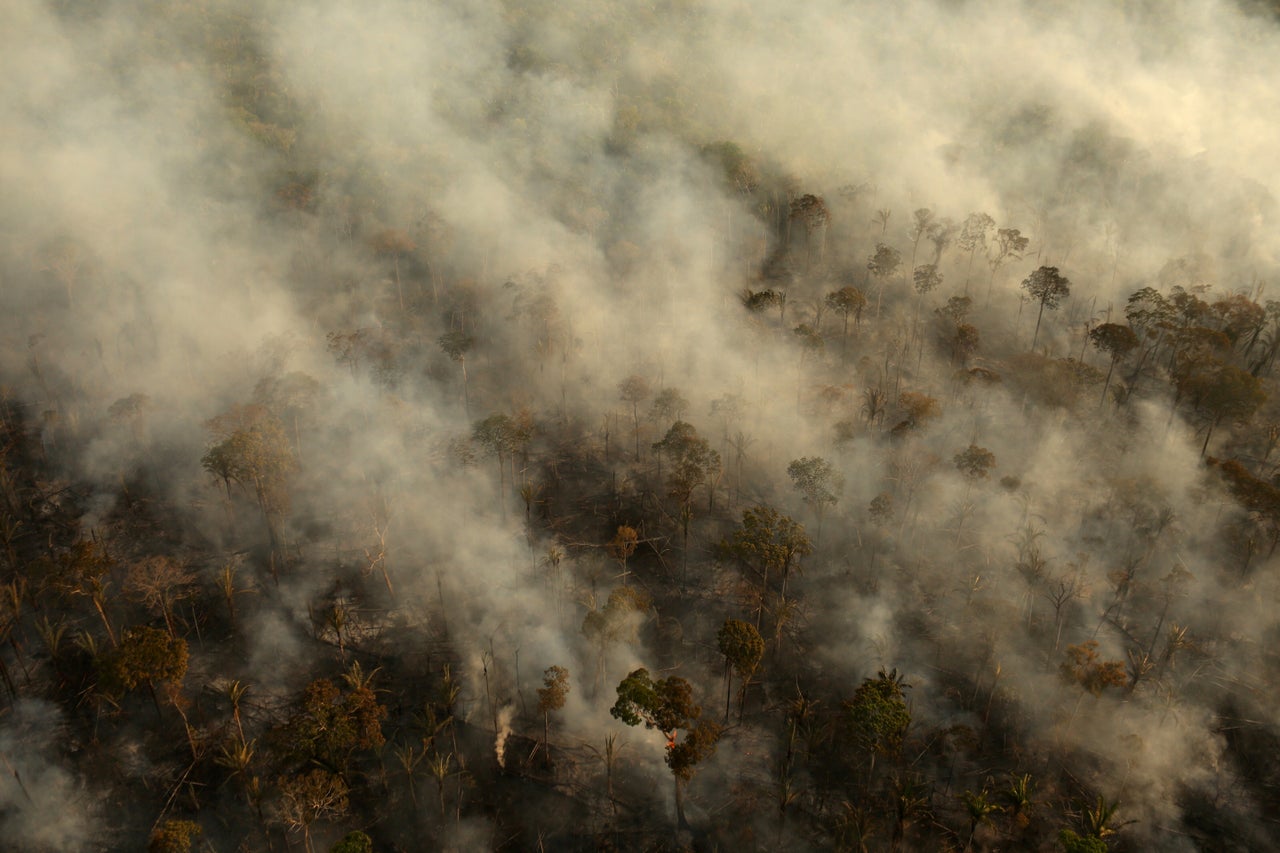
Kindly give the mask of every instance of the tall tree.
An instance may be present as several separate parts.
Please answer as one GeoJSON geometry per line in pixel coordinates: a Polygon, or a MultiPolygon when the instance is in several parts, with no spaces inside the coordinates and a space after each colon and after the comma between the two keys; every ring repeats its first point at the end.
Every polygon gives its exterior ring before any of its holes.
{"type": "Polygon", "coordinates": [[[721,732],[720,724],[702,718],[702,708],[693,701],[692,688],[688,681],[675,675],[654,681],[645,667],[630,673],[617,687],[617,700],[610,711],[612,716],[629,726],[643,725],[648,729],[660,731],[665,741],[665,760],[674,777],[678,826],[688,826],[683,810],[682,786],[693,778],[698,763],[714,754],[721,732]]]}
{"type": "Polygon", "coordinates": [[[815,456],[796,459],[788,465],[787,472],[792,481],[794,488],[801,494],[803,499],[814,511],[818,519],[818,527],[817,540],[820,541],[823,520],[826,509],[836,504],[843,490],[844,478],[827,459],[815,456]]]}
{"type": "Polygon", "coordinates": [[[1045,309],[1056,310],[1062,300],[1070,296],[1070,281],[1061,275],[1057,267],[1042,266],[1033,272],[1023,281],[1021,286],[1033,300],[1040,304],[1031,350],[1035,350],[1042,316],[1045,309]]]}
{"type": "Polygon", "coordinates": [[[652,391],[648,380],[639,375],[631,375],[619,383],[619,396],[621,400],[630,404],[633,412],[633,424],[635,443],[635,457],[638,462],[640,458],[639,443],[639,421],[638,408],[640,403],[648,399],[651,395],[652,391]]]}
{"type": "Polygon", "coordinates": [[[969,253],[969,260],[964,285],[964,293],[967,294],[973,261],[978,250],[986,251],[987,247],[988,236],[995,225],[995,220],[986,213],[974,212],[968,215],[963,223],[958,240],[958,244],[961,249],[969,253]]]}
{"type": "Polygon", "coordinates": [[[537,689],[538,701],[537,711],[544,716],[544,737],[543,746],[547,765],[551,765],[551,756],[549,742],[549,716],[552,711],[557,711],[563,708],[570,690],[568,669],[558,666],[552,666],[545,669],[543,681],[544,686],[537,689]]]}
{"type": "Polygon", "coordinates": [[[842,338],[846,338],[848,323],[850,315],[854,316],[856,322],[860,322],[861,314],[866,304],[866,297],[860,290],[852,286],[846,286],[825,295],[825,303],[828,308],[841,314],[843,319],[842,338]]]}
{"type": "Polygon", "coordinates": [[[1110,356],[1110,363],[1103,389],[1100,403],[1105,403],[1107,390],[1116,364],[1123,359],[1139,345],[1138,337],[1129,326],[1107,322],[1089,331],[1090,340],[1096,348],[1110,356]]]}
{"type": "Polygon", "coordinates": [[[989,247],[988,260],[992,271],[988,289],[987,298],[988,303],[997,272],[1007,262],[1021,259],[1029,244],[1029,239],[1021,235],[1020,229],[998,229],[996,235],[994,246],[989,247]]]}
{"type": "Polygon", "coordinates": [[[727,619],[717,632],[717,642],[719,650],[725,660],[726,695],[725,722],[728,723],[732,682],[730,671],[736,672],[740,680],[739,697],[739,718],[741,722],[746,690],[763,657],[765,649],[764,641],[757,629],[749,623],[734,619],[727,619]]]}
{"type": "Polygon", "coordinates": [[[709,507],[714,507],[714,479],[721,472],[721,458],[719,453],[711,448],[709,442],[700,436],[692,425],[683,421],[677,421],[670,428],[662,440],[653,444],[653,449],[667,458],[671,467],[668,477],[669,494],[679,502],[680,506],[683,542],[682,565],[682,576],[687,572],[689,524],[692,518],[692,494],[697,487],[704,484],[708,485],[709,507]]]}
{"type": "MultiPolygon", "coordinates": [[[[801,558],[813,553],[813,546],[802,525],[767,505],[757,505],[743,511],[742,521],[729,544],[732,553],[758,574],[761,580],[761,601],[763,605],[771,574],[780,575],[782,595],[785,597],[788,576],[801,558]]],[[[757,613],[756,627],[759,628],[762,607],[757,613]]]]}
{"type": "Polygon", "coordinates": [[[905,700],[903,680],[896,669],[886,673],[882,668],[875,678],[864,679],[852,698],[844,703],[845,719],[855,744],[870,757],[868,776],[874,773],[876,755],[897,756],[912,716],[905,700]]]}

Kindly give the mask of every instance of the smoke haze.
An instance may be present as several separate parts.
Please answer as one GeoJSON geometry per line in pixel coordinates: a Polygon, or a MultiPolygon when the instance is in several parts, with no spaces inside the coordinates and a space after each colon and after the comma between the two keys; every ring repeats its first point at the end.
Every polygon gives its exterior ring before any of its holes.
{"type": "MultiPolygon", "coordinates": [[[[552,736],[586,768],[610,732],[629,739],[621,785],[660,828],[671,822],[658,734],[628,730],[608,714],[617,681],[639,666],[689,679],[708,714],[718,717],[725,665],[713,638],[725,618],[752,619],[751,585],[721,548],[747,507],[764,502],[804,523],[818,545],[791,580],[795,614],[774,633],[743,724],[730,730],[689,788],[691,822],[742,824],[715,837],[751,849],[830,849],[818,762],[799,776],[808,828],[775,820],[784,705],[808,684],[833,712],[882,667],[910,683],[912,771],[934,781],[939,824],[966,826],[957,797],[994,774],[1035,773],[1045,802],[1120,801],[1122,849],[1260,849],[1279,843],[1264,789],[1239,754],[1276,736],[1276,574],[1268,543],[1200,453],[1206,429],[1157,366],[1116,368],[1123,404],[1098,406],[1110,358],[1085,342],[1090,328],[1123,321],[1134,290],[1212,284],[1201,297],[1267,299],[1279,270],[1280,32],[1271,13],[1222,2],[968,3],[519,2],[10,2],[0,38],[0,391],[29,437],[42,495],[73,486],[80,530],[109,538],[125,561],[164,548],[184,557],[206,592],[230,563],[245,591],[235,664],[193,646],[189,695],[222,676],[254,684],[262,720],[358,650],[386,672],[438,681],[445,661],[462,677],[457,716],[510,763],[543,735],[533,690],[552,664],[574,675],[552,736]],[[206,424],[236,405],[262,404],[278,417],[297,463],[279,530],[267,530],[250,487],[237,492],[201,465],[220,435],[206,424]],[[723,458],[722,477],[694,493],[688,555],[655,449],[673,420],[689,421],[723,458]],[[642,528],[630,571],[652,599],[599,643],[581,628],[622,580],[607,544],[622,523],[642,528]],[[1098,697],[1060,675],[1066,647],[1093,641],[1106,661],[1149,653],[1147,675],[1098,697]],[[973,361],[1004,380],[960,382],[934,310],[965,292],[983,342],[973,361]],[[976,210],[1030,239],[1023,253],[994,264],[957,247],[958,228],[976,210]],[[791,459],[826,457],[844,480],[839,500],[820,517],[785,476],[791,459]],[[1069,299],[1041,319],[1018,285],[1039,266],[1057,266],[1073,283],[1069,299]],[[525,443],[492,455],[474,426],[497,412],[529,426],[525,443]],[[938,416],[894,439],[902,391],[934,397],[938,416]],[[847,335],[823,297],[852,283],[869,301],[847,335]],[[943,247],[911,234],[913,212],[926,208],[958,227],[943,247]],[[990,478],[969,481],[951,460],[972,443],[995,453],[990,478]],[[905,271],[879,279],[867,267],[879,242],[898,249],[905,271]],[[808,228],[789,212],[804,193],[822,197],[830,218],[808,228]],[[742,296],[772,287],[788,293],[783,308],[747,311],[742,296]],[[651,414],[654,394],[669,387],[688,400],[677,418],[651,414]],[[942,287],[918,296],[909,264],[937,263],[942,287]],[[618,385],[635,374],[651,389],[634,412],[618,385]],[[1091,384],[1052,366],[1069,357],[1097,368],[1091,384]],[[885,388],[887,413],[867,416],[864,389],[885,388]],[[338,602],[351,613],[341,628],[319,626],[338,602]],[[467,339],[460,359],[439,342],[453,333],[467,339]],[[990,752],[953,745],[964,727],[990,752]],[[806,349],[799,323],[826,339],[806,349]],[[868,511],[887,492],[893,516],[868,511]]],[[[108,850],[128,833],[111,823],[109,796],[63,731],[52,700],[9,697],[0,748],[29,790],[0,779],[0,820],[20,850],[108,850]]],[[[1209,438],[1209,456],[1267,461],[1263,433],[1225,418],[1209,438]]],[[[476,808],[432,835],[465,850],[496,846],[501,819],[476,808]]],[[[15,617],[40,678],[55,678],[32,611],[15,617]]],[[[414,801],[426,821],[443,822],[425,769],[414,801]]],[[[103,631],[91,611],[66,637],[103,631]]]]}

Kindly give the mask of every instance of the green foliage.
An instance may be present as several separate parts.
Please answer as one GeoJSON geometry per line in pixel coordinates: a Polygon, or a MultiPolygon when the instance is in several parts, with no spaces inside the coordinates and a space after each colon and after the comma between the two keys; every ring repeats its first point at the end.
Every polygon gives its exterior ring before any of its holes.
{"type": "Polygon", "coordinates": [[[363,832],[356,830],[348,833],[330,848],[330,853],[373,853],[373,844],[371,838],[363,832]]]}
{"type": "Polygon", "coordinates": [[[687,680],[674,676],[654,681],[646,669],[640,668],[629,674],[617,687],[617,700],[610,711],[612,716],[630,726],[644,725],[647,729],[658,729],[666,738],[666,763],[678,780],[687,781],[692,777],[696,764],[713,754],[721,732],[720,725],[701,719],[703,709],[693,702],[691,686],[687,680]],[[677,741],[680,730],[684,732],[684,740],[677,741]]]}
{"type": "Polygon", "coordinates": [[[750,679],[756,670],[763,657],[765,649],[764,641],[754,626],[741,620],[727,619],[717,632],[717,641],[719,650],[743,681],[750,679]]]}
{"type": "Polygon", "coordinates": [[[847,326],[847,320],[850,315],[860,322],[861,314],[867,303],[866,297],[858,288],[851,286],[846,286],[835,291],[827,293],[824,300],[827,307],[843,315],[847,326]]]}
{"type": "Polygon", "coordinates": [[[304,689],[295,713],[276,734],[285,753],[300,761],[319,761],[335,769],[343,770],[355,749],[377,749],[385,742],[380,722],[388,715],[386,709],[378,703],[373,690],[367,683],[344,691],[327,679],[318,679],[304,689]]]}
{"type": "Polygon", "coordinates": [[[993,453],[987,449],[971,444],[967,449],[955,455],[953,461],[959,471],[970,481],[975,481],[987,478],[991,469],[996,466],[996,459],[993,453]]]}
{"type": "Polygon", "coordinates": [[[1069,829],[1061,829],[1057,838],[1062,846],[1064,853],[1107,853],[1109,847],[1102,839],[1091,836],[1081,836],[1069,829]]]}
{"type": "Polygon", "coordinates": [[[854,741],[860,749],[872,753],[890,756],[896,755],[900,748],[911,718],[904,696],[902,680],[896,669],[888,673],[881,669],[876,677],[864,679],[852,698],[844,703],[845,720],[854,741]]]}
{"type": "Polygon", "coordinates": [[[1045,308],[1053,310],[1060,306],[1061,300],[1070,296],[1070,281],[1061,275],[1057,267],[1041,266],[1030,274],[1022,283],[1022,288],[1029,294],[1031,298],[1045,308]]]}
{"type": "Polygon", "coordinates": [[[692,425],[683,421],[677,421],[670,428],[662,440],[653,444],[654,451],[662,454],[670,461],[671,469],[668,479],[670,494],[686,505],[690,502],[693,491],[700,485],[706,483],[719,474],[721,467],[721,455],[712,448],[707,440],[700,437],[692,425]]]}
{"type": "Polygon", "coordinates": [[[192,844],[202,834],[202,827],[195,822],[183,820],[167,820],[154,830],[150,838],[148,846],[148,853],[190,853],[192,844]]]}
{"type": "Polygon", "coordinates": [[[1121,360],[1139,344],[1138,337],[1129,326],[1112,323],[1100,324],[1089,332],[1089,338],[1092,344],[1099,350],[1106,353],[1115,361],[1121,360]]]}
{"type": "Polygon", "coordinates": [[[109,694],[118,694],[135,689],[140,685],[163,683],[180,684],[186,673],[188,664],[188,646],[184,639],[171,637],[166,631],[144,626],[138,626],[126,630],[117,648],[99,657],[100,687],[109,694]]]}
{"type": "Polygon", "coordinates": [[[918,294],[924,295],[936,289],[943,282],[943,277],[935,264],[918,265],[913,272],[914,288],[918,294]]]}
{"type": "Polygon", "coordinates": [[[729,547],[731,552],[746,563],[753,566],[764,578],[774,571],[786,575],[798,559],[813,553],[812,543],[805,532],[804,526],[767,505],[758,505],[743,511],[741,526],[734,533],[729,547]]]}
{"type": "Polygon", "coordinates": [[[896,272],[902,263],[901,252],[883,243],[876,243],[875,252],[868,258],[867,269],[878,278],[888,278],[896,272]]]}
{"type": "Polygon", "coordinates": [[[595,643],[601,651],[619,641],[631,641],[635,639],[642,616],[652,605],[651,598],[644,592],[635,587],[616,587],[610,594],[603,608],[592,608],[584,617],[580,631],[595,643]]]}
{"type": "Polygon", "coordinates": [[[792,461],[788,466],[787,472],[792,481],[794,488],[801,493],[805,502],[820,513],[824,508],[836,504],[843,489],[844,477],[823,457],[803,457],[792,461]]]}

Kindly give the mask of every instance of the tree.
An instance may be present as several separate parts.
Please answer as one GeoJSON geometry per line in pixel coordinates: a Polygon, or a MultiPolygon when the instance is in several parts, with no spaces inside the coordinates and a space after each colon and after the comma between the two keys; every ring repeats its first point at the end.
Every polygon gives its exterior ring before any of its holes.
{"type": "Polygon", "coordinates": [[[1123,662],[1117,660],[1109,661],[1102,660],[1098,653],[1098,643],[1093,639],[1078,645],[1068,645],[1066,652],[1066,659],[1060,666],[1060,673],[1064,680],[1079,685],[1096,698],[1108,687],[1122,688],[1129,682],[1123,662]]]}
{"type": "Polygon", "coordinates": [[[281,796],[279,807],[280,820],[291,830],[302,832],[307,853],[313,853],[310,829],[317,821],[340,817],[346,814],[349,808],[348,787],[341,777],[323,769],[318,768],[290,777],[280,777],[279,784],[281,796]]]}
{"type": "MultiPolygon", "coordinates": [[[[825,228],[830,218],[829,211],[822,197],[810,194],[806,194],[792,201],[790,208],[790,217],[792,221],[798,220],[802,222],[805,228],[806,265],[811,261],[812,253],[812,236],[814,232],[820,232],[825,235],[825,228]]],[[[823,240],[818,246],[818,258],[821,263],[823,253],[823,240]]]]}
{"type": "Polygon", "coordinates": [[[689,407],[689,402],[677,388],[667,387],[658,392],[654,399],[651,408],[654,417],[666,421],[676,421],[681,420],[684,413],[689,407]]]}
{"type": "Polygon", "coordinates": [[[505,475],[507,459],[512,458],[511,466],[513,483],[515,476],[514,453],[520,446],[522,439],[520,425],[506,414],[495,413],[473,425],[472,438],[498,460],[500,473],[500,501],[504,520],[506,515],[506,479],[505,475]]]}
{"type": "Polygon", "coordinates": [[[289,483],[298,466],[281,421],[262,406],[235,406],[226,413],[207,422],[206,426],[220,440],[207,451],[201,460],[203,468],[223,481],[229,500],[233,482],[252,489],[267,526],[273,554],[279,550],[278,525],[287,513],[290,505],[289,483]]]}
{"type": "Polygon", "coordinates": [[[188,662],[188,645],[184,639],[171,637],[166,631],[144,626],[135,626],[125,631],[117,648],[99,657],[100,686],[109,693],[117,695],[127,691],[131,691],[144,684],[150,688],[154,699],[154,686],[158,683],[180,684],[186,674],[188,662]]]}
{"type": "Polygon", "coordinates": [[[746,690],[764,655],[765,644],[757,629],[749,623],[734,619],[727,619],[717,632],[717,642],[720,653],[725,657],[726,697],[725,722],[728,722],[731,691],[731,671],[736,672],[740,680],[739,699],[739,717],[740,721],[742,716],[746,690]]]}
{"type": "Polygon", "coordinates": [[[1186,384],[1197,409],[1204,413],[1210,420],[1200,455],[1204,455],[1214,430],[1223,419],[1247,420],[1265,402],[1266,396],[1260,380],[1246,371],[1229,364],[1218,364],[1215,369],[1197,372],[1186,384]]]}
{"type": "Polygon", "coordinates": [[[647,379],[638,375],[631,375],[618,384],[620,400],[631,404],[633,412],[633,422],[635,441],[635,456],[638,462],[640,458],[639,443],[639,423],[638,408],[639,404],[651,396],[651,388],[647,379]]]}
{"type": "Polygon", "coordinates": [[[385,742],[380,722],[387,716],[387,709],[379,704],[372,688],[367,682],[351,685],[344,691],[328,679],[319,679],[310,683],[304,690],[294,714],[277,732],[277,737],[285,752],[300,761],[315,761],[340,772],[344,771],[355,749],[378,749],[385,742]]]}
{"type": "Polygon", "coordinates": [[[876,755],[897,756],[911,718],[905,699],[903,690],[906,685],[896,669],[886,673],[882,668],[875,678],[865,678],[852,698],[844,703],[845,720],[855,744],[870,755],[869,775],[874,772],[876,755]]]}
{"type": "Polygon", "coordinates": [[[846,338],[848,323],[850,315],[854,316],[855,322],[859,322],[867,301],[865,296],[858,288],[851,286],[846,286],[835,291],[829,292],[825,297],[825,303],[828,308],[841,314],[843,318],[842,338],[846,338]]]}
{"type": "Polygon", "coordinates": [[[955,455],[953,461],[957,468],[970,484],[987,478],[991,469],[996,466],[996,459],[993,453],[985,448],[971,444],[967,449],[955,455]]]}
{"type": "Polygon", "coordinates": [[[988,235],[995,226],[995,220],[986,213],[974,212],[967,216],[962,226],[958,240],[958,244],[961,249],[969,253],[969,261],[964,284],[964,293],[967,294],[970,275],[975,254],[980,249],[986,252],[988,235]]]}
{"type": "Polygon", "coordinates": [[[173,604],[192,594],[195,576],[178,561],[162,555],[156,555],[137,562],[130,568],[126,581],[126,587],[131,595],[148,607],[161,613],[170,637],[176,637],[173,621],[172,610],[173,604]]]}
{"type": "Polygon", "coordinates": [[[912,224],[909,230],[909,235],[912,241],[912,251],[910,265],[912,271],[916,269],[915,261],[919,242],[930,232],[935,218],[934,212],[928,208],[921,208],[914,211],[912,224]]]}
{"type": "Polygon", "coordinates": [[[202,833],[202,828],[198,823],[184,820],[167,820],[152,832],[148,846],[148,853],[190,853],[192,844],[202,833]]]}
{"type": "Polygon", "coordinates": [[[356,830],[348,833],[331,848],[329,853],[373,853],[373,845],[372,840],[366,833],[356,830]]]}
{"type": "Polygon", "coordinates": [[[551,763],[549,740],[549,714],[564,707],[570,690],[568,669],[558,666],[550,666],[544,672],[543,687],[537,688],[538,702],[537,709],[544,717],[544,739],[543,743],[547,765],[551,763]]]}
{"type": "Polygon", "coordinates": [[[989,263],[992,271],[987,296],[988,302],[997,271],[1008,261],[1021,259],[1029,243],[1029,239],[1021,235],[1019,229],[997,229],[995,245],[988,253],[989,263]]]}
{"type": "Polygon", "coordinates": [[[844,478],[828,461],[821,457],[803,457],[792,461],[788,466],[787,472],[793,483],[793,487],[800,492],[804,501],[816,512],[818,519],[818,530],[817,537],[820,542],[823,517],[827,507],[836,505],[844,486],[844,478]]]}
{"type": "Polygon", "coordinates": [[[665,760],[674,777],[676,806],[679,826],[688,826],[683,813],[682,784],[691,780],[699,763],[713,754],[721,733],[720,724],[702,718],[702,708],[693,701],[691,684],[683,678],[672,676],[654,681],[644,667],[630,673],[617,687],[617,699],[610,711],[611,716],[629,726],[637,726],[643,723],[646,729],[657,729],[665,738],[665,760]]]}
{"type": "MultiPolygon", "coordinates": [[[[781,578],[781,593],[785,597],[787,580],[791,570],[801,558],[813,553],[813,546],[802,525],[767,505],[757,505],[743,511],[742,521],[729,546],[732,553],[757,572],[761,579],[761,603],[768,588],[769,575],[777,573],[781,578]]],[[[757,610],[757,630],[759,627],[761,610],[757,610]]]]}
{"type": "Polygon", "coordinates": [[[692,425],[683,421],[676,421],[670,428],[662,440],[653,444],[654,451],[662,454],[670,461],[671,469],[668,479],[669,492],[680,504],[683,541],[682,560],[682,578],[687,569],[689,524],[692,518],[692,493],[699,485],[708,484],[709,507],[713,508],[715,491],[712,482],[721,470],[721,458],[719,453],[711,448],[708,441],[700,437],[692,425]]]}
{"type": "Polygon", "coordinates": [[[461,330],[452,330],[439,337],[438,343],[442,351],[453,361],[460,364],[464,394],[464,414],[470,418],[468,379],[466,365],[466,357],[475,342],[474,337],[461,330]]]}
{"type": "Polygon", "coordinates": [[[880,299],[882,294],[885,281],[894,275],[902,264],[901,252],[883,243],[876,243],[875,252],[868,258],[867,269],[878,279],[877,298],[877,317],[879,313],[880,299]]]}
{"type": "Polygon", "coordinates": [[[941,406],[934,397],[918,392],[902,392],[899,396],[899,405],[903,414],[903,420],[893,429],[896,434],[922,428],[926,424],[941,414],[941,406]]]}
{"type": "Polygon", "coordinates": [[[1061,275],[1056,267],[1042,266],[1033,272],[1023,281],[1021,286],[1040,306],[1031,350],[1035,350],[1042,316],[1044,309],[1056,310],[1062,300],[1070,295],[1070,281],[1061,275]]]}
{"type": "Polygon", "coordinates": [[[582,634],[594,642],[597,648],[596,690],[604,673],[606,652],[611,645],[621,640],[634,640],[643,614],[652,606],[652,601],[648,594],[634,587],[616,587],[610,594],[603,608],[596,608],[593,600],[592,607],[584,617],[581,627],[582,634]]]}
{"type": "Polygon", "coordinates": [[[1101,402],[1105,402],[1107,390],[1116,364],[1137,347],[1139,342],[1137,336],[1131,328],[1125,325],[1110,323],[1105,323],[1089,331],[1089,337],[1095,348],[1108,354],[1111,359],[1102,394],[1101,402]]]}

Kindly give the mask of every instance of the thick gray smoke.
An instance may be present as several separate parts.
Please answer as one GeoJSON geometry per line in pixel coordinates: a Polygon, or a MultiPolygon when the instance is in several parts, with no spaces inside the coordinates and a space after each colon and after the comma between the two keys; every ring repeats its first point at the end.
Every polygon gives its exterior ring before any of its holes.
{"type": "MultiPolygon", "coordinates": [[[[1102,389],[1045,386],[1016,358],[1031,347],[1037,305],[1020,303],[1018,284],[1038,265],[1058,266],[1074,289],[1038,328],[1038,350],[1108,368],[1084,338],[1099,322],[1123,322],[1124,299],[1142,285],[1212,284],[1211,295],[1268,296],[1280,266],[1276,200],[1280,179],[1280,34],[1271,18],[1223,2],[879,3],[315,2],[85,3],[11,0],[0,43],[0,386],[38,432],[50,471],[88,486],[86,528],[111,523],[121,482],[138,481],[185,521],[172,538],[196,554],[205,581],[230,561],[270,585],[252,507],[234,514],[200,461],[212,438],[204,423],[236,404],[265,403],[280,413],[300,462],[284,537],[298,561],[247,620],[249,679],[284,698],[308,679],[306,623],[335,599],[334,568],[358,566],[389,590],[386,613],[353,617],[351,637],[377,638],[388,625],[427,638],[445,622],[468,672],[459,713],[478,727],[523,708],[547,665],[570,667],[575,687],[558,721],[560,740],[596,744],[622,727],[607,715],[614,683],[636,665],[677,670],[718,706],[717,624],[750,608],[735,572],[710,547],[731,531],[698,490],[689,576],[725,612],[648,612],[603,652],[579,628],[619,582],[605,547],[622,506],[642,506],[655,443],[669,425],[618,398],[626,376],[682,392],[690,420],[725,459],[716,499],[733,510],[768,501],[816,530],[819,521],[785,477],[790,459],[828,457],[846,484],[796,585],[800,609],[781,643],[845,696],[883,665],[908,674],[916,730],[1001,723],[1018,732],[1038,769],[1069,760],[1083,790],[1123,801],[1129,836],[1152,849],[1195,849],[1178,824],[1186,796],[1212,800],[1234,783],[1219,715],[1225,695],[1251,720],[1280,725],[1266,639],[1276,633],[1274,564],[1260,545],[1246,571],[1219,531],[1239,511],[1200,461],[1201,436],[1153,382],[1123,408],[1096,406],[1102,389]],[[1158,660],[1174,627],[1184,639],[1123,702],[1088,695],[1057,675],[1064,648],[1095,639],[1107,661],[1147,646],[1158,660]],[[911,236],[914,210],[961,222],[977,210],[1030,239],[1024,251],[1001,265],[911,236]],[[1006,377],[998,386],[963,385],[931,338],[933,310],[963,291],[973,297],[981,364],[1006,377]],[[867,274],[867,258],[881,241],[943,273],[943,287],[919,299],[901,273],[881,282],[867,274]],[[498,412],[539,424],[527,449],[494,458],[470,438],[474,422],[498,412]],[[924,430],[890,441],[899,391],[934,396],[941,412],[924,430]],[[780,240],[773,226],[802,192],[825,198],[830,222],[780,240]],[[852,280],[872,301],[846,340],[822,296],[852,280]],[[967,483],[950,460],[972,443],[996,454],[992,478],[967,483]],[[789,287],[785,311],[745,312],[743,288],[789,287]],[[717,143],[735,143],[755,174],[727,176],[717,143]],[[890,387],[888,420],[866,417],[863,390],[890,387]],[[789,329],[805,322],[827,333],[822,351],[805,350],[789,329]],[[464,361],[451,359],[437,341],[453,332],[470,338],[464,361]],[[881,492],[894,495],[894,516],[878,521],[866,509],[881,492]],[[985,714],[956,698],[957,683],[986,698],[985,714]],[[1117,592],[1116,571],[1135,567],[1132,600],[1117,592]],[[565,486],[593,477],[600,494],[564,495],[565,486]],[[1031,548],[1044,560],[1041,576],[1023,572],[1031,548]],[[568,549],[559,569],[545,559],[550,547],[568,549]]],[[[31,713],[20,703],[0,730],[0,745],[30,793],[0,779],[6,830],[35,850],[92,847],[91,817],[44,820],[67,797],[88,797],[69,772],[8,741],[31,713]]],[[[744,730],[724,742],[707,772],[769,781],[778,748],[764,732],[744,730]]],[[[679,525],[670,507],[643,554],[652,577],[681,575],[679,525]]],[[[631,765],[667,785],[656,737],[629,731],[631,765]]],[[[1221,805],[1259,835],[1249,806],[1221,805]]],[[[1213,447],[1244,447],[1225,424],[1213,447]]],[[[791,695],[766,675],[766,703],[791,695]]]]}

